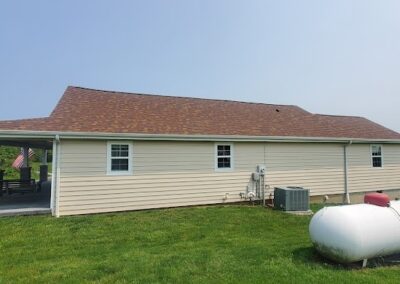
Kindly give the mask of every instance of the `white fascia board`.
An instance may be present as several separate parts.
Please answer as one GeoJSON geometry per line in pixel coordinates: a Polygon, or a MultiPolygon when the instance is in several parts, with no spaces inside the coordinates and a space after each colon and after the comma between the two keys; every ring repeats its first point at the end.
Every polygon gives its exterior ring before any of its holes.
{"type": "Polygon", "coordinates": [[[20,138],[45,139],[54,138],[57,134],[63,139],[82,139],[105,140],[111,139],[124,140],[153,140],[186,141],[212,141],[217,142],[221,141],[266,142],[308,142],[331,143],[387,143],[400,144],[400,139],[370,139],[356,138],[306,137],[280,136],[253,136],[231,135],[187,135],[165,134],[154,134],[132,133],[115,133],[93,132],[74,132],[52,131],[35,131],[13,130],[0,130],[0,138],[20,138]]]}
{"type": "Polygon", "coordinates": [[[11,139],[16,138],[25,139],[23,138],[40,139],[54,139],[58,132],[50,133],[51,132],[37,131],[27,131],[17,130],[13,131],[11,130],[3,131],[5,130],[0,130],[0,139],[3,138],[11,139]]]}

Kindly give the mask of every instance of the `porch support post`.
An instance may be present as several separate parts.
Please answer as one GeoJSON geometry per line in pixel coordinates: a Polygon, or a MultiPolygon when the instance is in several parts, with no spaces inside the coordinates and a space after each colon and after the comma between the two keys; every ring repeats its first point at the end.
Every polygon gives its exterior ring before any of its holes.
{"type": "Polygon", "coordinates": [[[26,168],[29,166],[29,147],[23,147],[23,167],[26,168]]]}
{"type": "Polygon", "coordinates": [[[24,145],[22,154],[23,156],[23,165],[20,169],[20,180],[30,180],[31,178],[31,169],[29,166],[29,147],[25,146],[24,145]]]}
{"type": "Polygon", "coordinates": [[[43,149],[42,159],[41,164],[43,165],[47,165],[48,151],[47,149],[43,149]]]}
{"type": "Polygon", "coordinates": [[[47,150],[45,149],[43,149],[42,158],[41,156],[40,174],[40,182],[43,182],[48,181],[48,173],[47,156],[47,150]]]}

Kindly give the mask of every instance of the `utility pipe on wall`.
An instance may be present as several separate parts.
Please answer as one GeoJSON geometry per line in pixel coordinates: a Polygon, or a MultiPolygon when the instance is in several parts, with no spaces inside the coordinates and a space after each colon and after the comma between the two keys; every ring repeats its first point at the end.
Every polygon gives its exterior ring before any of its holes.
{"type": "Polygon", "coordinates": [[[265,207],[265,192],[264,179],[264,175],[260,173],[259,178],[259,180],[257,182],[257,188],[258,186],[257,194],[259,199],[261,199],[263,207],[264,205],[265,207]]]}

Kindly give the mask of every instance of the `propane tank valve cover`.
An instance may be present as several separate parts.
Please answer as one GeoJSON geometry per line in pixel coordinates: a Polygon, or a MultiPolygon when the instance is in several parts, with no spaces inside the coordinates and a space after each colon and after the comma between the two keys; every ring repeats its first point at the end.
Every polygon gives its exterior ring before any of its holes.
{"type": "Polygon", "coordinates": [[[364,203],[369,204],[375,205],[383,207],[388,207],[390,203],[390,199],[388,195],[383,193],[373,192],[375,193],[369,193],[365,194],[364,199],[364,203]]]}

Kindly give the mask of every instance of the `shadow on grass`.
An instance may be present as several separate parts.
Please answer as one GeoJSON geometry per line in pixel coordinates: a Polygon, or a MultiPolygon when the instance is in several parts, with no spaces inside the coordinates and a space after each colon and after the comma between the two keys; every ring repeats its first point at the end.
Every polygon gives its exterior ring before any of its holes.
{"type": "MultiPolygon", "coordinates": [[[[330,260],[326,258],[317,252],[313,246],[295,249],[292,253],[293,257],[292,256],[293,261],[304,264],[314,266],[324,266],[324,267],[337,270],[338,269],[349,270],[358,269],[362,269],[362,261],[346,264],[340,264],[330,260]]],[[[368,260],[367,268],[381,267],[396,266],[400,266],[400,254],[396,254],[390,256],[373,258],[368,260]]]]}
{"type": "Polygon", "coordinates": [[[347,266],[342,265],[332,261],[326,258],[318,253],[313,246],[308,246],[310,247],[304,247],[295,249],[292,253],[293,257],[292,258],[294,262],[298,262],[304,264],[314,266],[321,266],[328,267],[334,269],[347,269],[347,266]]]}

